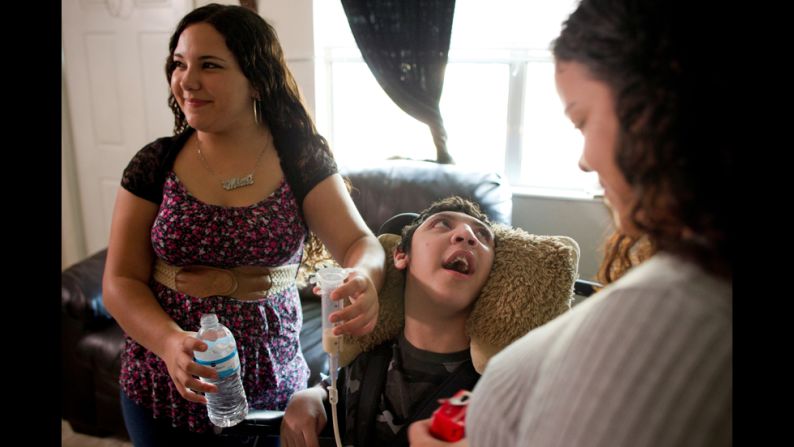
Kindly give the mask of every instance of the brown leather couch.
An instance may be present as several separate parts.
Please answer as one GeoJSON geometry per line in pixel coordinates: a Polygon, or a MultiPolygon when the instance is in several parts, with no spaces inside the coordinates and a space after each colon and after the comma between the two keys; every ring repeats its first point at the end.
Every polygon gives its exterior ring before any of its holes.
{"type": "MultiPolygon", "coordinates": [[[[103,272],[106,250],[102,250],[66,269],[62,274],[61,328],[62,358],[62,417],[70,423],[74,431],[99,436],[113,435],[127,437],[120,409],[118,379],[120,368],[120,353],[123,346],[123,332],[104,308],[102,301],[101,277],[103,272]]],[[[468,198],[480,204],[484,211],[494,222],[511,224],[512,200],[510,191],[504,179],[494,173],[486,173],[451,165],[440,165],[430,162],[403,160],[391,160],[374,167],[343,170],[342,174],[351,180],[353,189],[351,195],[359,211],[372,231],[377,232],[381,224],[394,215],[405,212],[418,212],[435,200],[455,194],[468,198]]],[[[309,386],[319,381],[319,373],[327,371],[327,359],[322,350],[319,302],[302,294],[304,323],[300,338],[303,352],[312,372],[309,386]]]]}

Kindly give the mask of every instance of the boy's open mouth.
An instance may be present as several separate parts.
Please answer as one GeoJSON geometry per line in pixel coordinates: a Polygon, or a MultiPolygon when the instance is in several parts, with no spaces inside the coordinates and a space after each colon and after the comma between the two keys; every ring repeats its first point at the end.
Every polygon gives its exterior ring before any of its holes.
{"type": "Polygon", "coordinates": [[[463,251],[459,251],[454,253],[441,264],[444,269],[451,270],[468,275],[474,273],[474,262],[473,257],[470,253],[463,251]]]}

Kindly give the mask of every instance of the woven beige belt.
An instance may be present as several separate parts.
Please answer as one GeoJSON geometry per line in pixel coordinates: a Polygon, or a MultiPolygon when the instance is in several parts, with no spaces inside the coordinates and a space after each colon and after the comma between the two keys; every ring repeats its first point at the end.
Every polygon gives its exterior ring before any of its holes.
{"type": "Polygon", "coordinates": [[[275,267],[244,266],[227,269],[196,265],[181,267],[171,265],[157,258],[154,265],[153,276],[156,281],[174,290],[194,297],[203,298],[214,296],[226,296],[241,300],[257,300],[265,298],[270,294],[282,292],[295,284],[295,279],[299,264],[293,264],[275,267]]]}

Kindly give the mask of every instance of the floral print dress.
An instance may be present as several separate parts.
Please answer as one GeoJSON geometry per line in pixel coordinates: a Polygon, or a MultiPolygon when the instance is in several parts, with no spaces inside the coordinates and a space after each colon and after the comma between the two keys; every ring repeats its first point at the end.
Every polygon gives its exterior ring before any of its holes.
{"type": "MultiPolygon", "coordinates": [[[[151,231],[151,238],[155,255],[171,265],[202,265],[226,268],[241,266],[275,266],[300,263],[306,230],[290,185],[283,180],[278,188],[264,200],[248,207],[222,207],[201,202],[189,193],[171,170],[166,177],[161,205],[151,231]]],[[[310,372],[300,349],[299,334],[303,323],[298,292],[295,286],[257,301],[240,301],[223,297],[196,298],[173,290],[152,280],[150,286],[160,305],[183,330],[198,331],[202,313],[216,313],[220,321],[231,330],[237,342],[243,382],[250,408],[283,410],[292,394],[306,386],[310,372]]],[[[190,402],[181,397],[169,375],[164,361],[127,336],[123,353],[120,383],[125,394],[136,403],[151,409],[155,418],[170,419],[172,426],[203,433],[212,427],[208,419],[206,406],[190,402]]]]}

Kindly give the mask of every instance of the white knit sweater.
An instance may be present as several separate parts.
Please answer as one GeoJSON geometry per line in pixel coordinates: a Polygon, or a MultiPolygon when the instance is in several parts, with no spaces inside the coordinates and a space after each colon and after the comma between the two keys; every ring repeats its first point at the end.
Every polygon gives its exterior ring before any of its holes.
{"type": "Polygon", "coordinates": [[[732,283],[706,274],[698,266],[667,254],[658,254],[630,272],[618,281],[558,318],[530,332],[493,358],[475,389],[467,414],[466,433],[471,447],[516,446],[550,447],[611,446],[723,446],[732,444],[732,283]]]}

